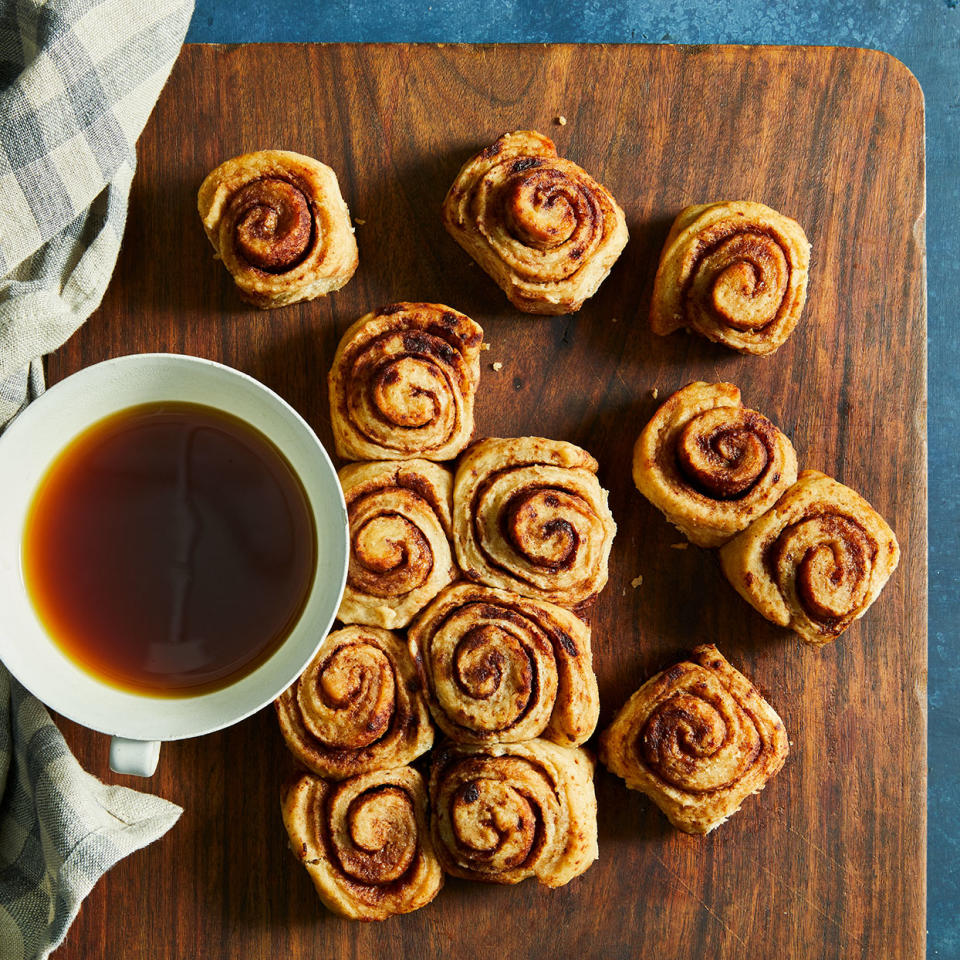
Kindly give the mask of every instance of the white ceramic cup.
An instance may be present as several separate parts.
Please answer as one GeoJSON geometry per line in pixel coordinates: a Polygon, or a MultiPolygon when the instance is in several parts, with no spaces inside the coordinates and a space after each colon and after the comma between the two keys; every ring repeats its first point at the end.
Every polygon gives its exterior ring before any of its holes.
{"type": "Polygon", "coordinates": [[[26,688],[57,712],[85,726],[111,735],[110,764],[114,771],[150,777],[156,768],[160,742],[202,735],[236,723],[263,707],[291,684],[313,657],[335,618],[345,584],[349,551],[347,513],[337,474],[326,451],[310,427],[288,403],[252,377],[210,360],[171,354],[138,354],[109,360],[84,369],[57,384],[26,408],[0,437],[0,659],[26,688]],[[281,646],[258,668],[224,688],[194,696],[160,697],[124,691],[99,680],[69,659],[53,641],[37,615],[23,579],[21,557],[25,522],[36,488],[57,455],[83,430],[112,413],[139,404],[166,400],[198,403],[225,410],[261,431],[280,449],[299,477],[309,498],[316,526],[317,565],[311,590],[299,620],[281,646]]]}

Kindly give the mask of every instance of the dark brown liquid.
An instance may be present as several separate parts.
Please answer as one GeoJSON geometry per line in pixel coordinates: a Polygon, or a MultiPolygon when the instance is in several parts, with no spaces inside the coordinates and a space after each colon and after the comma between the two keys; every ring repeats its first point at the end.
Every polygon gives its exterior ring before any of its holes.
{"type": "Polygon", "coordinates": [[[92,425],[60,454],[39,487],[28,516],[23,547],[23,573],[32,602],[51,636],[73,660],[106,682],[122,688],[155,695],[186,696],[223,687],[255,669],[277,649],[298,619],[311,587],[316,564],[316,532],[304,487],[282,454],[263,434],[239,419],[207,406],[185,403],[156,403],[130,408],[92,425]]]}

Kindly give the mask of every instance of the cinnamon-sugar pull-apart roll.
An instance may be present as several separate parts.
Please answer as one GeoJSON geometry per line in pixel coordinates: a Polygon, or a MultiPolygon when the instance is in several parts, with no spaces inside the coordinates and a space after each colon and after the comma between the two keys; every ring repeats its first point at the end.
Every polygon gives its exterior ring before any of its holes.
{"type": "Polygon", "coordinates": [[[419,909],[432,901],[442,886],[444,875],[434,852],[428,820],[426,787],[420,774],[410,767],[370,772],[334,784],[307,773],[287,785],[281,797],[281,811],[292,851],[308,872],[324,905],[333,912],[351,919],[377,921],[419,909]]]}
{"type": "Polygon", "coordinates": [[[597,479],[598,463],[588,452],[570,443],[535,437],[485,439],[474,444],[461,459],[454,480],[454,542],[459,565],[468,579],[572,608],[596,596],[607,582],[609,553],[617,529],[607,503],[607,493],[597,479]]]}
{"type": "Polygon", "coordinates": [[[467,316],[442,304],[399,302],[362,317],[347,330],[339,343],[328,378],[333,433],[337,453],[347,460],[403,460],[417,458],[439,461],[454,459],[470,441],[474,428],[474,398],[480,375],[481,327],[467,316]]]}
{"type": "Polygon", "coordinates": [[[198,193],[198,209],[207,237],[246,300],[263,309],[321,297],[346,285],[358,266],[358,252],[348,209],[333,169],[310,157],[289,151],[267,150],[235,157],[222,163],[206,177],[198,193]]]}
{"type": "Polygon", "coordinates": [[[560,887],[586,871],[597,858],[597,808],[593,780],[593,762],[585,750],[536,739],[511,745],[449,746],[435,750],[431,759],[430,790],[431,829],[435,849],[444,871],[456,877],[492,883],[515,884],[532,876],[547,887],[560,887]]]}
{"type": "Polygon", "coordinates": [[[811,247],[799,223],[765,205],[748,201],[723,201],[687,207],[679,214],[668,235],[656,275],[650,313],[652,332],[664,336],[684,326],[744,354],[767,355],[780,348],[796,326],[805,302],[811,247]]]}
{"type": "Polygon", "coordinates": [[[472,583],[459,583],[444,589],[411,626],[408,636],[412,656],[420,673],[430,709],[438,728],[459,743],[515,742],[541,737],[567,746],[585,743],[595,728],[599,712],[599,697],[593,668],[589,626],[569,611],[553,604],[472,583]]]}
{"type": "Polygon", "coordinates": [[[505,134],[464,165],[448,192],[442,208],[443,222],[449,233],[504,291],[512,304],[522,311],[535,314],[555,315],[576,312],[598,289],[629,239],[624,214],[608,190],[576,164],[558,156],[554,142],[533,130],[505,134]]]}
{"type": "Polygon", "coordinates": [[[433,730],[419,680],[405,643],[389,631],[375,627],[353,625],[331,633],[299,679],[275,700],[280,730],[291,753],[305,767],[322,777],[337,780],[373,770],[402,766],[429,750],[433,742],[433,730]]]}
{"type": "Polygon", "coordinates": [[[693,543],[707,548],[720,546],[770,508],[797,478],[797,457],[791,442],[766,416],[742,406],[739,389],[731,383],[694,382],[676,392],[664,402],[641,432],[633,452],[633,477],[638,490],[693,543]]]}
{"type": "Polygon", "coordinates": [[[759,792],[782,767],[790,749],[783,722],[746,677],[733,668],[711,643],[696,648],[691,659],[677,664],[648,680],[624,705],[600,740],[600,760],[630,788],[644,793],[658,805],[674,827],[691,834],[707,834],[737,811],[746,797],[759,792]]]}
{"type": "Polygon", "coordinates": [[[372,624],[386,628],[401,628],[445,586],[458,575],[450,541],[453,474],[439,464],[424,460],[353,463],[341,469],[338,474],[348,511],[350,534],[350,559],[346,585],[337,618],[346,623],[372,624]]]}
{"type": "Polygon", "coordinates": [[[766,619],[795,631],[804,641],[818,645],[834,640],[868,610],[899,563],[899,547],[895,534],[883,518],[855,491],[818,471],[806,470],[768,513],[764,514],[720,550],[722,571],[736,590],[766,619]]]}

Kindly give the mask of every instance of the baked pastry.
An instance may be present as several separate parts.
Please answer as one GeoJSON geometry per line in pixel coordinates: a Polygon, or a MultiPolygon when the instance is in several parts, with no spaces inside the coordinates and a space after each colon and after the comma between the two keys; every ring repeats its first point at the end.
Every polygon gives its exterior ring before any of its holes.
{"type": "Polygon", "coordinates": [[[467,579],[567,606],[576,606],[595,596],[607,582],[609,553],[617,527],[607,505],[607,492],[598,484],[596,460],[584,450],[567,442],[531,437],[503,439],[493,438],[476,442],[462,457],[454,480],[454,543],[459,564],[467,579]]]}
{"type": "Polygon", "coordinates": [[[346,331],[337,349],[328,378],[333,432],[337,454],[346,459],[393,460],[420,458],[437,461],[455,458],[470,441],[474,428],[474,397],[480,374],[481,327],[464,314],[440,304],[400,302],[363,316],[346,331]]]}
{"type": "Polygon", "coordinates": [[[737,591],[766,619],[793,630],[809,643],[819,645],[834,640],[869,608],[899,563],[899,546],[894,533],[881,516],[858,493],[819,472],[807,469],[769,512],[763,515],[719,551],[724,574],[737,591]]]}
{"type": "Polygon", "coordinates": [[[437,749],[433,752],[430,779],[431,830],[435,849],[444,870],[455,877],[511,885],[533,876],[548,887],[560,887],[587,870],[597,858],[597,809],[593,781],[593,762],[582,748],[564,747],[536,739],[511,745],[460,746],[437,749]]]}
{"type": "Polygon", "coordinates": [[[411,625],[408,635],[411,654],[420,674],[434,721],[452,739],[461,743],[517,742],[541,736],[562,745],[580,745],[590,737],[599,715],[599,697],[593,668],[589,626],[569,611],[553,604],[472,583],[459,583],[444,589],[411,625]]]}
{"type": "Polygon", "coordinates": [[[610,193],[575,163],[559,157],[552,140],[531,130],[505,134],[464,165],[443,202],[442,217],[447,231],[504,291],[512,304],[527,313],[556,315],[575,312],[599,287],[629,239],[624,214],[610,193]]]}
{"type": "Polygon", "coordinates": [[[266,150],[231,158],[207,175],[198,193],[198,209],[207,237],[246,300],[258,307],[269,308],[321,297],[346,285],[358,266],[358,253],[348,210],[333,169],[310,157],[289,151],[266,150]]]}
{"type": "Polygon", "coordinates": [[[282,794],[281,809],[291,849],[307,870],[323,903],[335,914],[358,920],[383,920],[394,915],[412,912],[431,902],[442,886],[443,874],[433,849],[428,822],[426,787],[420,774],[409,767],[365,773],[334,784],[305,773],[288,785],[282,794]]]}
{"type": "Polygon", "coordinates": [[[453,474],[440,465],[423,460],[352,463],[338,472],[347,507],[350,531],[350,557],[347,581],[337,618],[346,623],[370,624],[388,628],[402,627],[447,584],[457,578],[450,540],[453,474]]]}
{"type": "Polygon", "coordinates": [[[718,547],[771,507],[797,478],[797,456],[789,439],[763,415],[742,406],[739,389],[734,384],[694,382],[677,391],[659,408],[638,437],[633,454],[633,477],[638,490],[660,510],[691,542],[703,547],[718,547]]]}
{"type": "Polygon", "coordinates": [[[714,341],[746,354],[767,355],[778,349],[794,329],[804,306],[808,276],[810,245],[799,223],[762,204],[748,201],[723,201],[686,207],[677,218],[668,235],[655,278],[650,314],[652,331],[663,336],[685,326],[714,341]]]}
{"type": "Polygon", "coordinates": [[[419,680],[405,643],[389,631],[375,627],[352,625],[329,634],[299,679],[275,700],[281,732],[290,751],[302,765],[322,777],[337,780],[373,770],[402,766],[429,750],[433,742],[433,731],[419,680]]]}
{"type": "Polygon", "coordinates": [[[745,797],[759,792],[782,767],[789,750],[784,723],[748,680],[725,660],[713,644],[696,647],[692,657],[654,676],[630,697],[600,739],[600,760],[630,788],[644,793],[656,803],[676,828],[691,834],[708,834],[739,809],[745,797]]]}

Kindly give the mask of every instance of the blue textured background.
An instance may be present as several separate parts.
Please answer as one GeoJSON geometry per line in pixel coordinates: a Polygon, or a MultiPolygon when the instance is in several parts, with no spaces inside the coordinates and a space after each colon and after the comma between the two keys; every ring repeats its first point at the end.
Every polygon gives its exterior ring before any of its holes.
{"type": "Polygon", "coordinates": [[[960,608],[957,587],[960,577],[960,492],[956,482],[960,458],[960,350],[957,339],[960,284],[960,0],[911,0],[907,3],[860,0],[750,0],[741,3],[682,0],[598,0],[560,5],[549,0],[435,0],[431,3],[404,0],[301,2],[294,0],[198,0],[187,40],[195,42],[313,41],[576,42],[768,43],[858,46],[884,50],[900,58],[917,75],[926,96],[928,213],[929,359],[930,571],[929,726],[928,957],[960,960],[960,639],[955,626],[960,608]]]}

